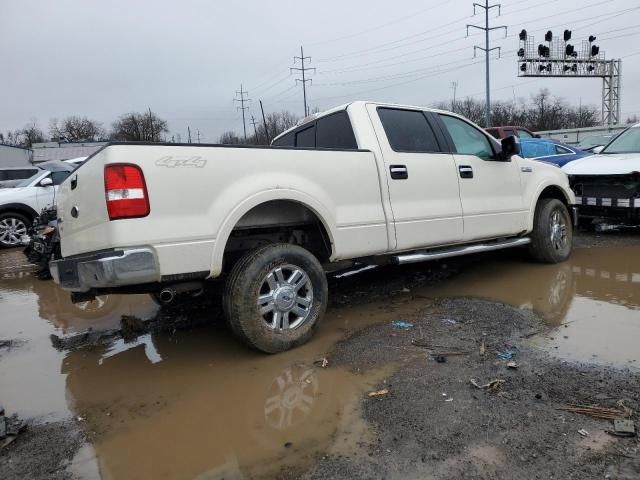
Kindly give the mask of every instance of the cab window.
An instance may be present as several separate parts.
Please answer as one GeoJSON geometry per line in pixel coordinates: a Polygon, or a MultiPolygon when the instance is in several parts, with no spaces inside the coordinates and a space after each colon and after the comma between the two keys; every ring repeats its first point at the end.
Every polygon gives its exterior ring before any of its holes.
{"type": "Polygon", "coordinates": [[[485,160],[491,159],[494,154],[493,149],[486,135],[482,133],[479,129],[458,118],[440,114],[442,120],[446,129],[450,136],[456,149],[456,153],[469,155],[473,155],[485,160]]]}
{"type": "Polygon", "coordinates": [[[433,131],[425,116],[421,111],[386,108],[378,108],[378,115],[385,131],[387,138],[392,149],[397,152],[439,152],[440,149],[433,131]]]}
{"type": "Polygon", "coordinates": [[[572,154],[573,152],[570,150],[566,148],[559,145],[556,145],[555,148],[555,154],[562,155],[568,154],[572,154]]]}
{"type": "Polygon", "coordinates": [[[286,134],[275,140],[272,144],[274,146],[282,146],[293,147],[294,145],[294,136],[293,132],[286,134]]]}
{"type": "Polygon", "coordinates": [[[297,132],[295,138],[295,148],[315,148],[315,125],[297,132]]]}
{"type": "Polygon", "coordinates": [[[346,111],[341,111],[318,119],[316,123],[316,137],[315,139],[317,148],[328,148],[354,150],[358,148],[352,126],[346,111]]]}

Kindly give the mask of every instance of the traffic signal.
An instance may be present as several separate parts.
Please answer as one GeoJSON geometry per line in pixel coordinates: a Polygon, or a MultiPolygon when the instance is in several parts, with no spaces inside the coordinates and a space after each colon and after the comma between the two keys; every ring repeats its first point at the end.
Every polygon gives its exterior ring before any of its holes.
{"type": "Polygon", "coordinates": [[[593,65],[589,65],[587,68],[587,69],[589,72],[593,72],[595,70],[595,66],[593,65]]]}
{"type": "Polygon", "coordinates": [[[539,65],[539,67],[538,68],[541,73],[543,71],[546,70],[546,66],[544,65],[539,65]]]}
{"type": "Polygon", "coordinates": [[[571,71],[575,73],[577,72],[577,64],[574,64],[570,66],[568,65],[564,65],[563,70],[564,68],[564,72],[566,72],[571,71]]]}
{"type": "Polygon", "coordinates": [[[577,53],[574,46],[570,44],[567,44],[565,48],[565,54],[566,56],[577,57],[577,53]]]}
{"type": "Polygon", "coordinates": [[[526,72],[527,68],[527,67],[526,63],[522,63],[520,66],[520,71],[522,72],[526,72]]]}
{"type": "Polygon", "coordinates": [[[590,43],[593,43],[596,39],[596,37],[592,35],[591,34],[588,39],[590,43]]]}
{"type": "Polygon", "coordinates": [[[550,55],[550,51],[549,47],[542,44],[541,43],[538,47],[538,55],[541,57],[549,57],[550,55]]]}
{"type": "Polygon", "coordinates": [[[519,39],[522,41],[526,41],[527,37],[527,32],[524,28],[519,34],[519,39]]]}
{"type": "Polygon", "coordinates": [[[565,31],[564,29],[564,41],[566,42],[570,40],[571,38],[572,32],[570,30],[566,29],[565,31]]]}
{"type": "Polygon", "coordinates": [[[525,56],[525,52],[524,48],[520,48],[517,53],[517,54],[519,57],[523,57],[525,56]]]}
{"type": "Polygon", "coordinates": [[[595,45],[592,45],[591,48],[591,52],[590,50],[591,56],[597,56],[599,53],[599,47],[595,45]]]}
{"type": "Polygon", "coordinates": [[[551,30],[549,30],[545,35],[545,41],[550,42],[552,41],[553,35],[551,30]]]}

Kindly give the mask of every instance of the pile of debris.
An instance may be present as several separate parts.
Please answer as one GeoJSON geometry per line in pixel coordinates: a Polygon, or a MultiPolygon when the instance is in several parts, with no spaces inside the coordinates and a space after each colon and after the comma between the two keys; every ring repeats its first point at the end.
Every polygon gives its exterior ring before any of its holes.
{"type": "Polygon", "coordinates": [[[6,417],[4,407],[0,404],[0,452],[17,438],[20,433],[26,429],[26,424],[20,420],[18,418],[15,414],[9,417],[6,417]]]}

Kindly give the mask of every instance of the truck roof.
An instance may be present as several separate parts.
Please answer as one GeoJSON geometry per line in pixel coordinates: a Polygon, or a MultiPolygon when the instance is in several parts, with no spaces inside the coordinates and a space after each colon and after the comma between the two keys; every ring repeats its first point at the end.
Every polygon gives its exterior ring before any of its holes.
{"type": "MultiPolygon", "coordinates": [[[[363,106],[369,104],[386,107],[410,109],[417,109],[434,112],[444,113],[445,111],[443,110],[427,107],[423,107],[414,105],[409,105],[362,100],[357,100],[334,107],[324,111],[312,114],[306,117],[294,126],[282,132],[271,140],[272,142],[284,135],[294,130],[307,123],[340,111],[346,110],[350,106],[363,106]]],[[[452,112],[445,112],[448,113],[454,113],[452,112]]]]}

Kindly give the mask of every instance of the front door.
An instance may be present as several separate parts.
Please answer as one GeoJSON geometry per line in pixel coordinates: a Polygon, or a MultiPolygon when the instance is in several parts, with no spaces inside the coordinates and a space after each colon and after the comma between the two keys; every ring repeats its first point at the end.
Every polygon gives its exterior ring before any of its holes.
{"type": "Polygon", "coordinates": [[[384,158],[385,176],[389,191],[396,241],[396,250],[408,250],[416,248],[449,244],[461,241],[463,232],[462,207],[460,200],[457,172],[453,155],[445,151],[424,112],[410,109],[379,107],[369,105],[369,113],[384,158]]]}
{"type": "Polygon", "coordinates": [[[459,181],[464,223],[464,241],[487,239],[513,235],[526,230],[527,213],[522,195],[520,165],[515,161],[497,161],[492,143],[483,131],[460,118],[444,114],[439,114],[444,129],[450,138],[459,181]]]}

